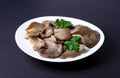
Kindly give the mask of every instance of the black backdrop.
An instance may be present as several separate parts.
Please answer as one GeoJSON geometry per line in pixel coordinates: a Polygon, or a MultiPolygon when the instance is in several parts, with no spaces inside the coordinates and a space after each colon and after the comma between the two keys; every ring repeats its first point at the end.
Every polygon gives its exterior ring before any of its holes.
{"type": "Polygon", "coordinates": [[[58,78],[88,78],[120,78],[120,59],[119,44],[120,40],[119,36],[120,30],[119,31],[120,25],[120,0],[0,0],[0,78],[58,78]],[[65,16],[78,18],[92,23],[96,25],[103,30],[103,31],[105,35],[105,41],[103,46],[94,54],[82,60],[70,63],[49,63],[34,59],[23,53],[16,45],[14,37],[16,29],[24,22],[28,20],[36,17],[40,17],[41,16],[65,16]]]}

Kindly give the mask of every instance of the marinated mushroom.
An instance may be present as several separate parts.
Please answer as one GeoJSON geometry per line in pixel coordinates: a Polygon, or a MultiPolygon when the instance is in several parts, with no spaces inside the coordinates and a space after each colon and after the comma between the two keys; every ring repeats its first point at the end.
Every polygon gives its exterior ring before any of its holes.
{"type": "Polygon", "coordinates": [[[41,22],[46,26],[51,26],[56,28],[56,23],[55,25],[54,21],[44,20],[46,21],[41,22]]]}
{"type": "Polygon", "coordinates": [[[92,31],[90,34],[83,36],[85,42],[84,43],[87,47],[91,48],[95,46],[99,41],[100,37],[100,34],[96,31],[92,31]]]}
{"type": "Polygon", "coordinates": [[[56,43],[49,40],[45,40],[45,41],[47,48],[48,49],[43,48],[39,50],[40,55],[47,58],[55,58],[61,55],[62,53],[62,44],[56,44],[56,43]]]}
{"type": "Polygon", "coordinates": [[[54,28],[50,26],[46,26],[43,30],[41,34],[40,32],[40,37],[42,38],[46,38],[51,36],[54,32],[54,28]]]}
{"type": "Polygon", "coordinates": [[[69,40],[71,38],[71,34],[70,29],[66,28],[62,28],[64,29],[55,29],[54,32],[55,37],[59,40],[69,40]]]}
{"type": "Polygon", "coordinates": [[[83,36],[87,34],[91,33],[91,31],[94,31],[89,28],[85,26],[80,25],[76,25],[74,29],[71,30],[71,33],[74,34],[79,34],[83,36]]]}
{"type": "Polygon", "coordinates": [[[73,51],[65,50],[64,54],[63,52],[62,55],[59,57],[64,59],[67,58],[73,58],[79,55],[80,55],[80,54],[84,49],[85,46],[82,44],[80,44],[79,49],[78,51],[72,50],[73,51]]]}
{"type": "Polygon", "coordinates": [[[43,25],[45,24],[34,22],[33,22],[26,28],[25,33],[26,31],[25,38],[27,38],[35,36],[39,36],[39,35],[43,30],[45,26],[43,25]]]}
{"type": "Polygon", "coordinates": [[[40,48],[45,47],[45,43],[44,40],[41,39],[37,37],[31,37],[28,39],[31,44],[33,45],[33,49],[36,51],[38,51],[40,48]]]}
{"type": "Polygon", "coordinates": [[[83,38],[84,42],[83,42],[88,48],[92,48],[93,47],[98,43],[100,38],[100,34],[96,31],[95,30],[91,30],[91,29],[85,26],[79,25],[77,25],[72,31],[71,29],[71,33],[74,34],[81,34],[79,35],[83,36],[83,38]]]}

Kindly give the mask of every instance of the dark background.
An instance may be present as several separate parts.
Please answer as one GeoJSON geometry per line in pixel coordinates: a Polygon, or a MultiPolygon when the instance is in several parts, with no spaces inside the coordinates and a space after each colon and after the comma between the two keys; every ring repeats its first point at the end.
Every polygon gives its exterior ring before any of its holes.
{"type": "Polygon", "coordinates": [[[120,30],[120,0],[0,0],[0,78],[74,78],[120,78],[120,55],[119,48],[120,36],[119,38],[120,30]],[[40,17],[41,16],[65,16],[72,17],[88,21],[96,25],[101,29],[102,29],[105,35],[105,41],[103,46],[94,54],[82,60],[74,62],[68,63],[51,63],[45,62],[31,58],[20,50],[16,44],[14,38],[16,29],[24,22],[28,20],[36,17],[40,17]]]}

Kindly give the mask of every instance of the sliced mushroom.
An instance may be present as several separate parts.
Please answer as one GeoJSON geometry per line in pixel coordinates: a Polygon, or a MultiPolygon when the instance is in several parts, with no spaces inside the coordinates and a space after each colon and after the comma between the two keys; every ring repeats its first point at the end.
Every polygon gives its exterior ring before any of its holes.
{"type": "Polygon", "coordinates": [[[27,38],[35,36],[39,36],[40,33],[43,29],[45,27],[44,24],[39,23],[35,22],[32,22],[26,29],[26,36],[25,37],[27,38]]]}
{"type": "Polygon", "coordinates": [[[45,41],[47,48],[48,49],[43,48],[39,50],[39,52],[42,57],[51,58],[55,58],[61,55],[62,51],[62,44],[57,44],[49,40],[45,40],[45,41]]]}
{"type": "Polygon", "coordinates": [[[54,28],[50,26],[46,26],[40,35],[42,39],[43,38],[46,38],[51,36],[54,32],[54,28]]]}
{"type": "Polygon", "coordinates": [[[46,20],[41,23],[44,24],[46,26],[51,26],[56,28],[56,23],[55,25],[54,21],[52,21],[46,20]]]}
{"type": "Polygon", "coordinates": [[[85,46],[82,44],[80,44],[79,49],[78,51],[73,50],[71,51],[65,49],[65,46],[64,48],[65,52],[63,52],[63,54],[59,57],[64,59],[67,58],[73,58],[80,55],[81,51],[83,51],[85,46]]]}
{"type": "Polygon", "coordinates": [[[69,40],[71,38],[71,34],[70,29],[66,28],[62,28],[64,29],[55,29],[54,32],[55,37],[59,40],[69,40]]]}
{"type": "Polygon", "coordinates": [[[36,51],[38,51],[40,48],[45,47],[45,43],[44,40],[41,39],[37,37],[31,37],[28,39],[31,44],[33,45],[33,49],[36,51]]]}
{"type": "Polygon", "coordinates": [[[83,36],[85,42],[84,43],[87,47],[92,48],[93,47],[99,42],[100,38],[100,34],[96,31],[92,31],[90,34],[83,36]]]}
{"type": "Polygon", "coordinates": [[[89,28],[85,26],[80,25],[76,25],[78,26],[75,26],[75,28],[71,30],[71,33],[74,34],[79,34],[83,36],[90,33],[92,30],[89,28]]]}

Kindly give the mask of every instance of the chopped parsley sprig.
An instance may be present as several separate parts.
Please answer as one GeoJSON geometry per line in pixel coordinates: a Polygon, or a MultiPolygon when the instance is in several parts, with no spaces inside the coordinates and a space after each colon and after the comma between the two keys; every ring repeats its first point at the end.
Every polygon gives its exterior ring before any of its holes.
{"type": "Polygon", "coordinates": [[[78,40],[82,39],[78,36],[72,36],[72,37],[69,41],[65,41],[64,44],[67,50],[72,51],[73,50],[77,51],[78,50],[80,45],[79,46],[78,40]]]}
{"type": "Polygon", "coordinates": [[[58,27],[59,28],[67,28],[73,24],[69,21],[68,21],[61,19],[56,19],[55,23],[58,27]]]}

